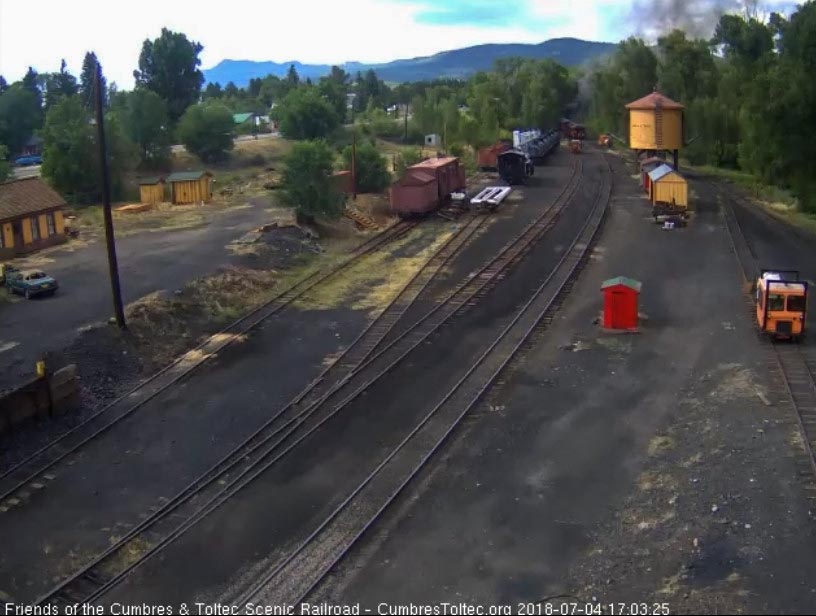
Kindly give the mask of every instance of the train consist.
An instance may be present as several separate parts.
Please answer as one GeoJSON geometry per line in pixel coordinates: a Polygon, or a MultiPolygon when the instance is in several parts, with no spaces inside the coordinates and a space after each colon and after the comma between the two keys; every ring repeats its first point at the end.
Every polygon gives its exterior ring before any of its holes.
{"type": "Polygon", "coordinates": [[[465,170],[457,157],[438,157],[427,159],[405,169],[401,178],[390,187],[390,197],[391,210],[401,217],[405,218],[429,213],[438,209],[450,200],[451,193],[463,191],[466,185],[465,170]]]}
{"type": "MultiPolygon", "coordinates": [[[[466,184],[464,168],[458,157],[438,156],[423,161],[405,169],[401,178],[392,184],[389,193],[392,212],[404,218],[426,214],[442,208],[451,198],[452,193],[460,193],[465,190],[466,184]]],[[[557,129],[545,130],[514,130],[512,143],[502,140],[478,150],[476,158],[477,166],[483,170],[497,170],[501,179],[508,184],[524,184],[534,173],[534,166],[543,162],[560,144],[560,135],[557,129]]]]}
{"type": "Polygon", "coordinates": [[[527,155],[530,160],[535,164],[540,164],[550,154],[556,149],[560,142],[559,136],[557,130],[551,130],[544,132],[537,130],[513,131],[513,147],[527,155]]]}
{"type": "Polygon", "coordinates": [[[575,122],[567,118],[562,118],[559,123],[559,132],[561,133],[561,137],[566,140],[586,140],[586,128],[581,124],[575,122]]]}
{"type": "Polygon", "coordinates": [[[528,177],[531,177],[534,173],[534,166],[532,161],[529,156],[522,151],[517,149],[511,149],[501,153],[498,157],[498,169],[499,175],[502,180],[510,185],[525,183],[528,177]]]}

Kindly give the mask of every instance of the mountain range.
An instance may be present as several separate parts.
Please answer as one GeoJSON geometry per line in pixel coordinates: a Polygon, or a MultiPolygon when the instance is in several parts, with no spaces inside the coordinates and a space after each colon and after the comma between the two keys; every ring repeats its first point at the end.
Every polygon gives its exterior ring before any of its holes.
{"type": "MultiPolygon", "coordinates": [[[[489,70],[497,59],[516,56],[537,59],[550,58],[566,66],[574,66],[613,52],[616,44],[569,38],[556,38],[537,44],[486,44],[446,51],[429,56],[395,60],[387,63],[371,64],[348,62],[338,65],[353,75],[360,71],[375,70],[382,80],[395,83],[440,78],[465,78],[479,70],[489,70]]],[[[209,69],[203,70],[206,82],[215,82],[225,85],[231,81],[240,87],[245,87],[251,78],[261,78],[270,74],[282,77],[286,74],[290,66],[294,65],[300,77],[316,79],[329,73],[332,65],[316,64],[306,64],[296,61],[283,62],[236,60],[226,59],[209,69]]]]}

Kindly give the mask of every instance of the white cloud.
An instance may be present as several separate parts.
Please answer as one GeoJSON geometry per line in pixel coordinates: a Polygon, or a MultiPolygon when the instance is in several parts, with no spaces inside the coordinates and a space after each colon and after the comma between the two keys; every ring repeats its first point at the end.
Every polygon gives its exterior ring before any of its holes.
{"type": "MultiPolygon", "coordinates": [[[[42,72],[58,70],[60,59],[65,58],[71,71],[78,74],[85,51],[95,50],[109,79],[130,88],[143,39],[156,37],[163,26],[182,32],[203,44],[202,65],[208,68],[224,58],[285,61],[295,59],[307,62],[340,62],[351,60],[374,62],[434,53],[441,50],[488,42],[536,42],[565,33],[578,36],[594,36],[596,29],[577,26],[568,32],[557,26],[550,31],[530,31],[524,24],[507,28],[483,28],[457,25],[437,26],[415,23],[414,17],[421,8],[413,4],[383,0],[295,1],[245,0],[234,5],[185,0],[141,0],[137,2],[114,2],[110,0],[39,0],[35,5],[17,0],[0,0],[0,71],[9,81],[21,78],[29,65],[42,72]]],[[[546,5],[557,5],[559,11],[578,12],[574,2],[538,2],[536,10],[546,12],[546,5]]],[[[505,2],[497,0],[497,10],[508,10],[505,2]]],[[[584,21],[588,12],[582,8],[580,12],[584,21]]]]}
{"type": "MultiPolygon", "coordinates": [[[[329,63],[353,60],[376,62],[429,54],[448,49],[490,42],[539,42],[551,37],[570,36],[596,40],[618,40],[630,32],[634,25],[614,18],[625,14],[631,0],[514,0],[528,2],[535,19],[526,21],[521,10],[518,26],[500,28],[459,25],[430,25],[415,22],[416,15],[428,6],[401,0],[245,0],[234,4],[187,0],[140,0],[132,3],[119,0],[39,0],[35,3],[18,0],[0,0],[0,72],[10,81],[20,78],[30,64],[41,72],[58,70],[61,57],[65,58],[71,71],[78,74],[85,51],[95,50],[110,80],[129,88],[144,38],[157,38],[163,26],[181,32],[203,44],[202,65],[209,68],[224,58],[285,61],[296,59],[312,63],[329,63]]],[[[496,11],[512,10],[512,0],[496,0],[496,11]]]]}

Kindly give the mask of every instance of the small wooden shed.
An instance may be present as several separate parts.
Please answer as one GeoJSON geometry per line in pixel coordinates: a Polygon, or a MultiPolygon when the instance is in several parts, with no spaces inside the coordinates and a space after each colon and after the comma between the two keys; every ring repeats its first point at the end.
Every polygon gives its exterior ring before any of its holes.
{"type": "Polygon", "coordinates": [[[212,198],[212,173],[205,171],[192,171],[188,172],[181,172],[170,174],[165,181],[170,184],[171,194],[171,202],[174,204],[183,204],[206,203],[210,202],[212,198]]]}
{"type": "Polygon", "coordinates": [[[667,164],[665,160],[657,157],[648,157],[640,162],[641,178],[642,185],[646,193],[650,195],[650,188],[649,173],[658,167],[667,164]]]}
{"type": "Polygon", "coordinates": [[[641,283],[628,277],[621,276],[604,281],[601,287],[603,295],[603,327],[607,329],[620,330],[635,330],[638,326],[638,300],[641,289],[641,283]]]}
{"type": "Polygon", "coordinates": [[[353,185],[351,172],[348,170],[340,170],[342,171],[337,171],[332,174],[332,180],[340,192],[347,194],[351,194],[354,188],[353,185]]]}
{"type": "Polygon", "coordinates": [[[140,201],[143,204],[154,204],[163,202],[165,197],[165,181],[161,176],[150,177],[139,179],[140,201]]]}
{"type": "Polygon", "coordinates": [[[686,179],[670,166],[665,164],[656,168],[649,173],[650,193],[650,199],[653,205],[660,203],[671,205],[685,209],[688,205],[688,187],[686,179]]]}

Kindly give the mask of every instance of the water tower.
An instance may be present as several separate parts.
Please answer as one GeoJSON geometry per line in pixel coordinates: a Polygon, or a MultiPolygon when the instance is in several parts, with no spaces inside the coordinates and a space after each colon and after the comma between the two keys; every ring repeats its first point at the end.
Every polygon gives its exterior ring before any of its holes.
{"type": "Polygon", "coordinates": [[[629,134],[630,148],[636,151],[638,155],[645,153],[652,155],[666,151],[672,152],[674,160],[674,167],[677,168],[679,151],[683,146],[683,114],[684,106],[670,99],[655,89],[651,94],[626,105],[629,112],[629,134]]]}

